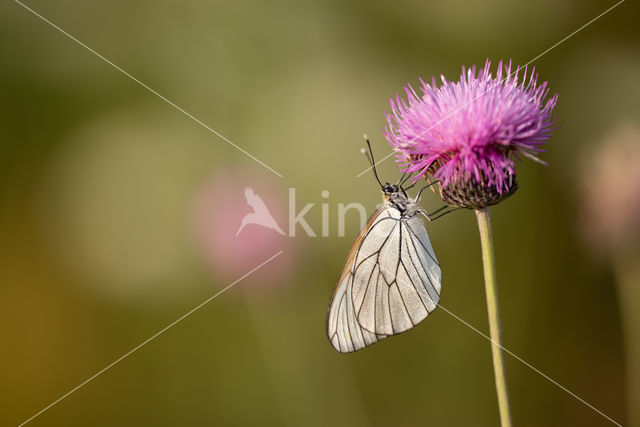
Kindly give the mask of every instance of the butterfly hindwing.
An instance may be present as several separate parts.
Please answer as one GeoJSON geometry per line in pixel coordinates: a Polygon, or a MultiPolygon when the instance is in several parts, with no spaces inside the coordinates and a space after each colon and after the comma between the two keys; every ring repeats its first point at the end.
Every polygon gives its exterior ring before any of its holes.
{"type": "Polygon", "coordinates": [[[361,349],[382,340],[386,336],[373,333],[362,328],[358,323],[353,304],[352,288],[354,267],[357,254],[366,233],[384,209],[380,208],[369,220],[356,239],[347,258],[338,282],[330,301],[326,319],[327,334],[333,347],[340,352],[346,353],[361,349]]]}

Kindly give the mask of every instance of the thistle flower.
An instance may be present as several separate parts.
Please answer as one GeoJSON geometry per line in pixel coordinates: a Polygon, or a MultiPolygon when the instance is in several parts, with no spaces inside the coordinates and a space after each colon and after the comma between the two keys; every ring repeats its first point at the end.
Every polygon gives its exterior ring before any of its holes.
{"type": "Polygon", "coordinates": [[[487,60],[484,67],[477,73],[475,65],[468,70],[463,67],[459,82],[449,82],[441,75],[442,84],[438,87],[434,78],[430,85],[421,80],[421,96],[410,86],[405,87],[407,100],[397,97],[391,99],[391,113],[386,113],[388,123],[383,133],[395,151],[403,172],[418,173],[412,178],[414,182],[423,177],[439,180],[441,197],[449,204],[476,209],[497,203],[517,190],[514,165],[524,156],[542,163],[536,156],[553,131],[552,111],[557,101],[557,94],[546,100],[549,91],[546,81],[540,85],[534,68],[528,74],[528,69],[519,67],[512,73],[511,60],[507,66],[500,60],[495,77],[490,70],[490,61],[487,60]],[[519,81],[521,70],[523,78],[519,81]]]}

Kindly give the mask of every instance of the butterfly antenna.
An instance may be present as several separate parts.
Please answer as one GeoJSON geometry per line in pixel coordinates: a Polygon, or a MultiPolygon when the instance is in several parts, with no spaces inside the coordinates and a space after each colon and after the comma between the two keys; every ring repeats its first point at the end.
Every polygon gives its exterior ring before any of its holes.
{"type": "Polygon", "coordinates": [[[381,188],[383,188],[384,187],[381,182],[378,176],[375,163],[369,139],[367,135],[364,135],[364,138],[367,144],[369,152],[367,153],[363,148],[361,151],[367,158],[373,170],[374,175],[381,188]]]}

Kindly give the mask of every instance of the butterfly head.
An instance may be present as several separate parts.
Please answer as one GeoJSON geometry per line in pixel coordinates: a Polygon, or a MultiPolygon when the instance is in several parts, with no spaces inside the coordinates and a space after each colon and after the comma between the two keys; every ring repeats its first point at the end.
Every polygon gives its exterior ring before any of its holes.
{"type": "Polygon", "coordinates": [[[403,214],[408,211],[412,211],[412,207],[416,204],[410,199],[409,199],[403,189],[396,184],[391,184],[387,183],[382,186],[383,200],[385,204],[393,207],[400,211],[403,214]]]}
{"type": "Polygon", "coordinates": [[[388,196],[392,194],[397,193],[400,191],[399,186],[395,184],[391,184],[387,182],[382,187],[383,195],[388,196]]]}

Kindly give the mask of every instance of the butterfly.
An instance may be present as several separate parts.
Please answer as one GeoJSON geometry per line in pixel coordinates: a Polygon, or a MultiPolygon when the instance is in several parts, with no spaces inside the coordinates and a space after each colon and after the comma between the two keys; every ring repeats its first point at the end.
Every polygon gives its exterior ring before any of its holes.
{"type": "Polygon", "coordinates": [[[365,152],[382,191],[383,203],[369,219],[358,235],[348,255],[329,303],[326,319],[326,333],[333,347],[341,353],[349,353],[376,343],[389,336],[401,333],[417,325],[435,310],[440,298],[442,273],[428,234],[420,215],[430,221],[438,217],[432,217],[418,204],[422,191],[430,185],[423,187],[413,199],[407,193],[403,186],[408,179],[405,175],[395,184],[382,184],[378,177],[370,144],[368,139],[369,153],[365,152]]]}

